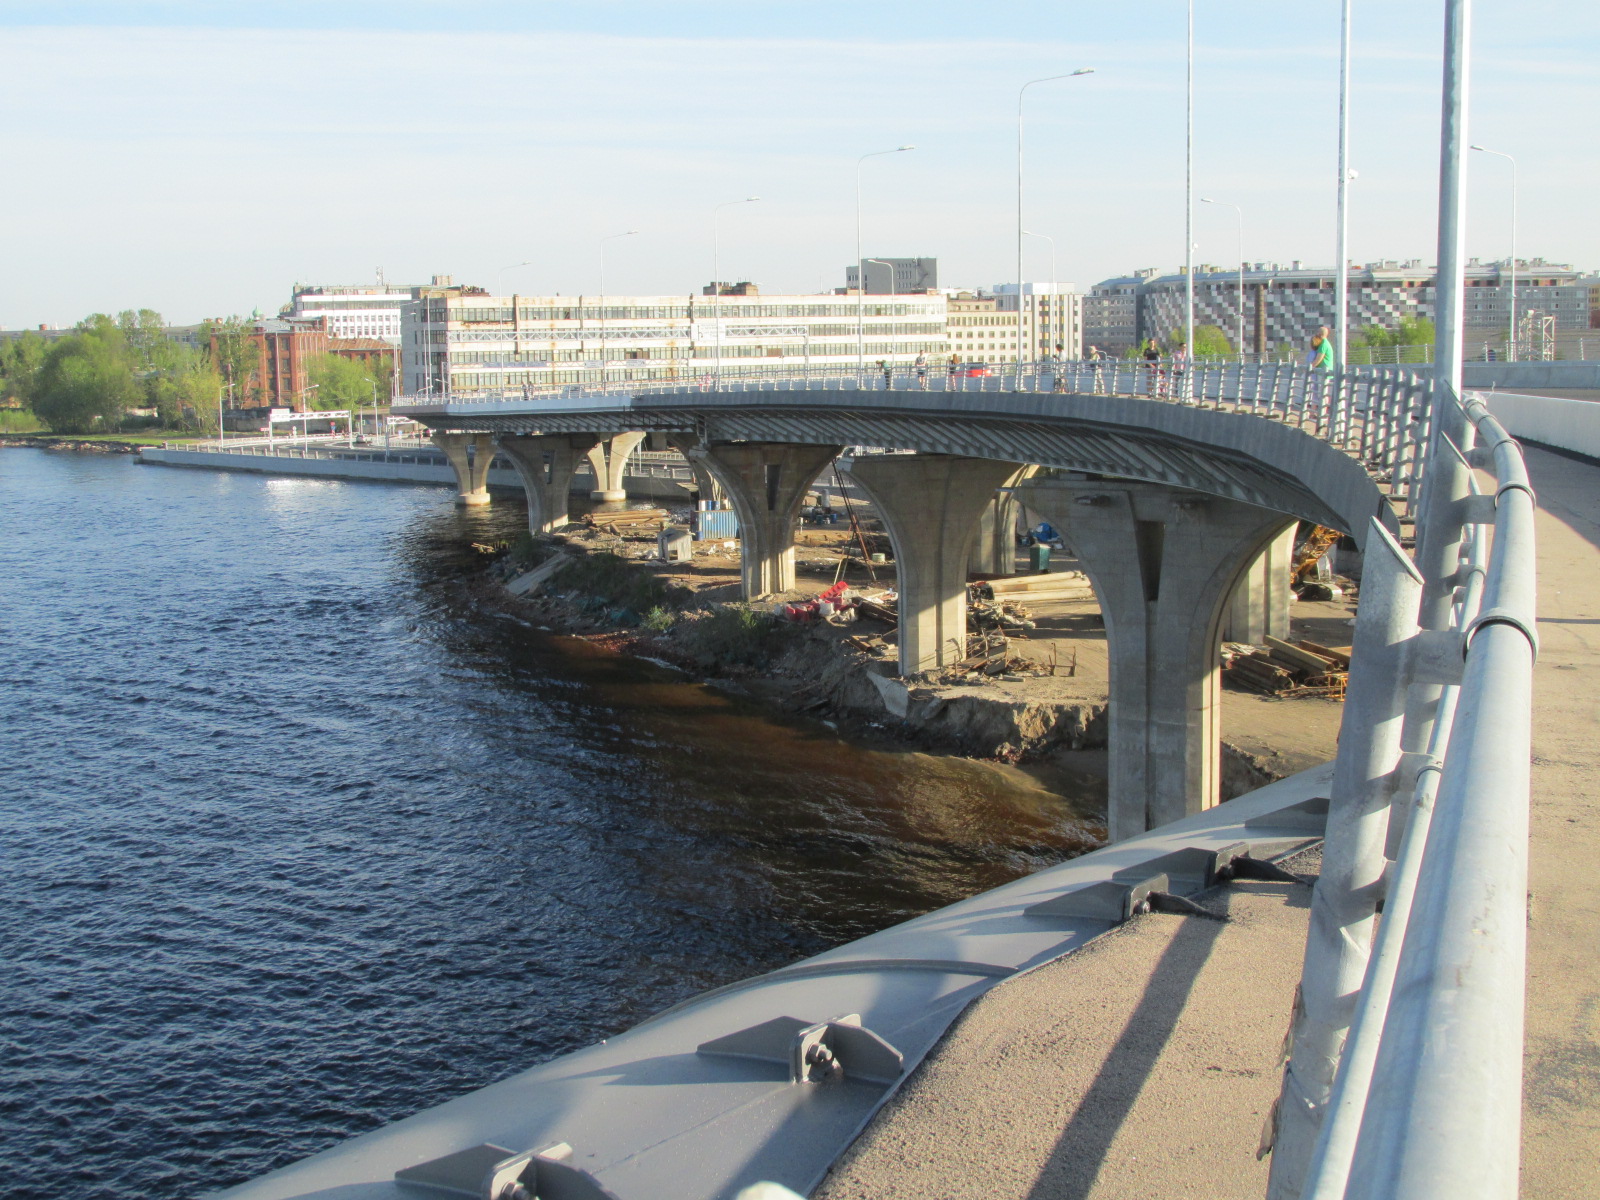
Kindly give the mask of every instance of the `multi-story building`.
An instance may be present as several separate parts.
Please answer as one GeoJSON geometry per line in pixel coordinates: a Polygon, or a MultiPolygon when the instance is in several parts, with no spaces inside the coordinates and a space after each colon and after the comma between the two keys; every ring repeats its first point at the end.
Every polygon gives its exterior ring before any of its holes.
{"type": "MultiPolygon", "coordinates": [[[[1076,358],[1082,353],[1082,296],[1074,292],[1069,284],[1025,283],[1020,285],[1022,316],[1022,359],[1033,362],[1050,356],[1076,358]]],[[[1003,319],[1009,322],[1009,355],[999,361],[1015,361],[1019,284],[1005,283],[993,287],[1001,313],[1013,314],[1003,319]]]]}
{"type": "Polygon", "coordinates": [[[868,258],[846,267],[846,291],[853,291],[858,287],[864,271],[866,283],[865,292],[870,295],[901,294],[919,293],[937,290],[937,259],[933,257],[913,258],[868,258]]]}
{"type": "MultiPolygon", "coordinates": [[[[1307,268],[1297,261],[1286,267],[1258,262],[1241,272],[1213,266],[1197,266],[1194,280],[1195,324],[1218,326],[1233,343],[1242,319],[1245,351],[1270,354],[1282,347],[1303,347],[1321,325],[1334,325],[1336,272],[1331,268],[1307,268]]],[[[1108,350],[1121,353],[1151,337],[1167,345],[1184,328],[1185,275],[1141,273],[1096,284],[1086,304],[1086,338],[1108,350]]],[[[1394,328],[1406,317],[1433,318],[1435,297],[1433,269],[1418,261],[1385,260],[1349,271],[1349,324],[1353,332],[1371,326],[1394,328]]],[[[1554,318],[1558,330],[1586,328],[1590,319],[1589,283],[1570,267],[1535,259],[1518,263],[1516,284],[1518,316],[1535,313],[1554,318]]],[[[1473,259],[1465,269],[1464,323],[1467,340],[1503,341],[1509,323],[1510,263],[1483,264],[1473,259]]]]}
{"type": "Polygon", "coordinates": [[[289,310],[281,315],[291,319],[326,318],[327,333],[336,338],[377,338],[396,348],[400,344],[402,310],[412,300],[413,286],[389,285],[381,282],[375,285],[295,285],[289,310]]]}
{"type": "Polygon", "coordinates": [[[745,294],[654,296],[491,296],[482,288],[451,286],[417,287],[403,318],[402,388],[409,393],[490,393],[625,380],[695,381],[725,369],[782,375],[802,366],[854,366],[858,361],[910,363],[921,353],[933,359],[948,353],[945,296],[934,294],[863,297],[841,294],[762,296],[751,286],[745,294]]]}
{"type": "Polygon", "coordinates": [[[1134,350],[1141,342],[1141,311],[1145,285],[1158,274],[1153,267],[1129,275],[1106,280],[1093,286],[1082,301],[1083,348],[1086,353],[1091,345],[1110,355],[1119,356],[1134,350]]]}

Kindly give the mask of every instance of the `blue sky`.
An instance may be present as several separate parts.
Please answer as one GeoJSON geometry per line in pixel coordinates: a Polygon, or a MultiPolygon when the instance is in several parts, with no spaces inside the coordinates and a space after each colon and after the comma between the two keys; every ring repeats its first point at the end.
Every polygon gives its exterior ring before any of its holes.
{"type": "MultiPolygon", "coordinates": [[[[0,190],[0,327],[72,322],[90,311],[149,305],[178,321],[281,305],[295,281],[424,280],[436,272],[496,289],[502,267],[507,290],[574,293],[597,288],[599,239],[632,228],[640,235],[607,244],[608,291],[685,294],[711,277],[711,206],[755,194],[761,202],[722,211],[722,272],[778,292],[836,286],[853,254],[855,156],[911,142],[917,151],[870,160],[863,177],[866,254],[939,256],[943,284],[991,285],[1014,272],[1015,96],[1022,81],[1091,65],[1096,74],[1028,91],[1028,227],[1055,237],[1061,279],[1083,284],[1141,266],[1174,267],[1183,255],[1183,12],[1180,0],[1090,4],[620,2],[150,3],[0,1],[0,124],[6,183],[0,190]]],[[[1248,259],[1332,263],[1338,3],[1197,0],[1196,192],[1243,205],[1248,259]]],[[[1587,127],[1600,106],[1600,6],[1576,3],[1477,4],[1471,137],[1520,158],[1520,252],[1600,268],[1600,233],[1592,216],[1600,169],[1587,127]]],[[[1355,0],[1352,258],[1434,257],[1442,4],[1435,0],[1355,0]]],[[[1504,161],[1472,156],[1469,252],[1489,260],[1507,252],[1509,175],[1504,161]]],[[[1199,260],[1232,264],[1237,254],[1233,211],[1200,206],[1195,223],[1199,260]]],[[[1028,277],[1049,277],[1048,243],[1029,238],[1028,277]]]]}

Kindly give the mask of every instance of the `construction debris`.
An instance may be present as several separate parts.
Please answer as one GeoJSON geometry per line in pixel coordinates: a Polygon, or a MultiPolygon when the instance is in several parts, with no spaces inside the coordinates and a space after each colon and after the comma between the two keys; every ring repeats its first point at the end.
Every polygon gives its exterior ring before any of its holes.
{"type": "Polygon", "coordinates": [[[1287,697],[1322,696],[1343,701],[1350,661],[1348,648],[1332,648],[1306,641],[1290,642],[1268,636],[1264,646],[1224,643],[1222,657],[1225,681],[1240,690],[1266,695],[1287,697]]]}

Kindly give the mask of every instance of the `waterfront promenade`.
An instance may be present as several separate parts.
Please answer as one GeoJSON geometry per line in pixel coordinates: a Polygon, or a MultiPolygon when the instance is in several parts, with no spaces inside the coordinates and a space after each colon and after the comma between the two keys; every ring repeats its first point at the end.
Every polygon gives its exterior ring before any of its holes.
{"type": "MultiPolygon", "coordinates": [[[[1281,1085],[1278,1064],[1304,944],[1310,888],[1242,882],[1220,894],[1232,920],[1225,924],[1151,913],[1081,951],[991,990],[958,1023],[815,1193],[822,1200],[937,1196],[1029,1200],[1148,1200],[1152,1197],[1258,1198],[1265,1194],[1268,1162],[1255,1159],[1261,1125],[1281,1085]]],[[[1600,800],[1593,785],[1600,768],[1600,588],[1600,465],[1529,447],[1528,467],[1541,501],[1538,521],[1541,657],[1536,666],[1522,1193],[1531,1200],[1578,1200],[1595,1195],[1600,1161],[1600,965],[1594,952],[1600,917],[1600,800]]]]}

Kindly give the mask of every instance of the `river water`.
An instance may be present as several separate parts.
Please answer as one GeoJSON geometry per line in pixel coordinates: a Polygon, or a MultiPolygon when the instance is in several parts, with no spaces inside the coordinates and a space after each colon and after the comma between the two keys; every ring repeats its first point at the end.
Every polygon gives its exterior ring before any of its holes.
{"type": "Polygon", "coordinates": [[[472,541],[511,534],[524,518],[518,502],[460,512],[449,491],[142,467],[126,457],[0,450],[0,1196],[184,1197],[238,1181],[615,1032],[695,992],[780,965],[1013,878],[1083,848],[1088,823],[1056,792],[1016,770],[849,743],[819,724],[780,721],[751,703],[575,639],[550,637],[488,602],[473,581],[472,541]]]}

